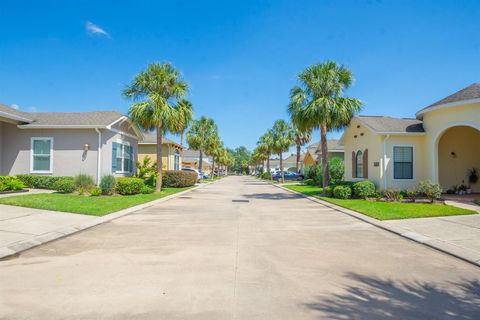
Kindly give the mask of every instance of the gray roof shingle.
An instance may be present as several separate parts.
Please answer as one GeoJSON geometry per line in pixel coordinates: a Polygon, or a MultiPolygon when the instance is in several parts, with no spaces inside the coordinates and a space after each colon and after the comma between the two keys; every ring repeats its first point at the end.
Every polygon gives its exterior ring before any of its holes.
{"type": "Polygon", "coordinates": [[[424,130],[422,121],[416,119],[404,118],[396,118],[385,116],[358,116],[357,118],[362,122],[369,127],[374,131],[378,133],[421,133],[425,132],[424,130]]]}
{"type": "MultiPolygon", "coordinates": [[[[142,132],[143,138],[139,143],[146,143],[150,144],[152,143],[156,143],[157,141],[156,133],[150,132],[142,132]]],[[[181,145],[167,138],[163,137],[162,140],[162,144],[172,144],[180,146],[181,145]]]]}
{"type": "MultiPolygon", "coordinates": [[[[335,139],[329,139],[328,138],[327,143],[328,150],[344,150],[344,146],[343,146],[339,144],[339,140],[335,139]]],[[[314,152],[318,149],[320,145],[320,141],[318,141],[308,146],[308,149],[310,149],[314,151],[314,152]]]]}
{"type": "Polygon", "coordinates": [[[16,109],[7,106],[2,104],[0,104],[0,113],[5,117],[16,120],[20,118],[24,119],[24,121],[29,120],[27,121],[32,121],[31,117],[26,113],[16,109]]]}

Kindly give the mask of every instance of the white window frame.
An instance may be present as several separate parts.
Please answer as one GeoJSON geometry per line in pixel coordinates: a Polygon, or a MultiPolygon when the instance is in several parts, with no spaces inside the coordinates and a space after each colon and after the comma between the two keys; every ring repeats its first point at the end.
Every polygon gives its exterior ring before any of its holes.
{"type": "Polygon", "coordinates": [[[181,162],[180,160],[181,154],[180,150],[176,149],[174,149],[173,158],[174,156],[174,170],[181,170],[181,162]],[[175,169],[176,165],[176,161],[178,158],[178,167],[179,168],[175,169]]]}
{"type": "MultiPolygon", "coordinates": [[[[133,166],[131,172],[129,171],[125,171],[124,168],[125,155],[124,153],[125,149],[124,146],[130,146],[130,143],[127,141],[121,140],[117,140],[116,143],[120,144],[122,149],[121,156],[122,161],[121,162],[121,170],[120,170],[115,171],[115,173],[120,174],[125,174],[134,173],[133,166]]],[[[116,156],[115,158],[115,162],[117,160],[116,156]]],[[[112,153],[113,151],[113,145],[112,147],[112,153]]],[[[132,159],[132,164],[134,163],[132,159]]],[[[133,154],[132,155],[133,157],[133,154]]]]}
{"type": "Polygon", "coordinates": [[[392,181],[416,181],[416,168],[415,163],[416,155],[415,146],[410,144],[394,144],[396,145],[392,145],[391,152],[391,159],[392,167],[391,171],[392,181]],[[412,149],[412,178],[410,179],[401,179],[395,178],[395,166],[394,151],[395,147],[411,147],[412,149]]]}
{"type": "Polygon", "coordinates": [[[41,174],[52,174],[53,172],[53,150],[54,138],[52,137],[31,137],[30,161],[30,173],[41,174]],[[36,140],[41,140],[45,141],[46,140],[50,141],[50,162],[49,166],[50,170],[34,170],[34,141],[38,141],[36,140]]]}

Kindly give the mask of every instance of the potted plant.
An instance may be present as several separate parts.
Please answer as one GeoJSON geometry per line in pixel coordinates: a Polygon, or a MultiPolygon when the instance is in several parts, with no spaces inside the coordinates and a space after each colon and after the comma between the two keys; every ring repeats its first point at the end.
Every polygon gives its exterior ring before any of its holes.
{"type": "Polygon", "coordinates": [[[479,178],[477,169],[476,168],[472,168],[468,170],[468,176],[470,185],[475,184],[476,184],[479,178]]]}
{"type": "Polygon", "coordinates": [[[461,195],[465,195],[467,192],[467,187],[464,183],[463,179],[462,181],[462,183],[458,188],[458,194],[461,195]]]}

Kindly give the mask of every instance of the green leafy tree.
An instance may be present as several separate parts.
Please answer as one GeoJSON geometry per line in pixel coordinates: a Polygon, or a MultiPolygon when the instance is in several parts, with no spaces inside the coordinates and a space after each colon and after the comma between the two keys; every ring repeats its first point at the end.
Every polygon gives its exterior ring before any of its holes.
{"type": "Polygon", "coordinates": [[[188,101],[184,99],[179,102],[178,106],[180,117],[179,115],[178,120],[176,124],[176,128],[175,128],[177,133],[180,133],[180,138],[181,136],[180,142],[183,147],[184,143],[184,140],[185,132],[193,121],[193,109],[192,104],[188,101]]]}
{"type": "Polygon", "coordinates": [[[295,143],[295,138],[294,131],[290,124],[284,120],[276,120],[272,128],[273,137],[274,141],[274,146],[273,151],[279,155],[280,160],[280,164],[281,178],[283,184],[284,182],[283,153],[284,152],[288,151],[291,146],[295,143]]]}
{"type": "Polygon", "coordinates": [[[212,159],[212,177],[216,176],[215,175],[215,164],[218,163],[223,151],[223,143],[217,133],[216,135],[212,135],[207,142],[206,151],[206,152],[212,159]]]}
{"type": "Polygon", "coordinates": [[[273,152],[274,146],[275,148],[275,143],[273,133],[274,132],[270,129],[263,135],[262,135],[257,143],[257,145],[261,152],[265,153],[266,155],[266,160],[267,172],[271,173],[270,172],[270,158],[273,152]]]}
{"type": "Polygon", "coordinates": [[[157,162],[157,177],[156,190],[160,191],[162,183],[162,149],[161,144],[163,136],[168,132],[176,132],[177,129],[175,125],[181,117],[179,103],[186,94],[188,90],[188,85],[182,78],[178,70],[168,63],[153,63],[148,66],[146,70],[140,72],[134,79],[131,84],[126,87],[123,92],[124,97],[134,102],[128,112],[132,121],[145,130],[156,130],[157,142],[156,148],[157,162]]]}
{"type": "Polygon", "coordinates": [[[202,116],[199,120],[194,120],[190,129],[187,134],[187,140],[188,144],[191,149],[199,151],[199,165],[198,170],[202,173],[203,156],[206,151],[213,136],[217,136],[218,132],[217,127],[213,119],[202,116]]]}
{"type": "Polygon", "coordinates": [[[332,61],[328,61],[321,64],[316,64],[309,67],[298,76],[300,85],[294,87],[291,91],[290,103],[288,109],[292,119],[292,123],[301,130],[320,129],[321,139],[321,148],[323,175],[323,187],[328,186],[329,182],[327,132],[331,130],[336,130],[341,129],[348,125],[355,114],[361,110],[362,104],[360,100],[348,97],[344,97],[344,91],[349,88],[353,81],[353,77],[351,71],[345,67],[332,61]]]}
{"type": "Polygon", "coordinates": [[[301,150],[302,146],[303,146],[311,141],[312,135],[312,130],[310,129],[304,130],[300,130],[296,127],[294,127],[295,140],[296,150],[296,171],[300,173],[300,162],[301,150]]]}

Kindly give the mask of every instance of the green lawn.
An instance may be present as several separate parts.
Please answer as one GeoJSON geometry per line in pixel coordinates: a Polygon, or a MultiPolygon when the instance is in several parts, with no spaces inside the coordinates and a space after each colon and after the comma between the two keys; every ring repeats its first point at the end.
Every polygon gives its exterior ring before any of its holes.
{"type": "Polygon", "coordinates": [[[287,185],[286,188],[311,196],[316,197],[320,199],[358,212],[379,220],[388,220],[442,216],[461,215],[476,214],[477,212],[451,206],[440,204],[397,203],[393,202],[378,202],[365,200],[351,199],[338,199],[321,196],[322,188],[318,187],[299,185],[287,185]]]}
{"type": "Polygon", "coordinates": [[[129,196],[102,196],[96,197],[73,194],[60,194],[60,193],[24,195],[0,198],[0,204],[42,209],[75,213],[98,216],[102,216],[114,212],[137,205],[159,199],[169,195],[174,194],[189,189],[190,187],[184,188],[165,188],[159,193],[131,195],[129,196]]]}

